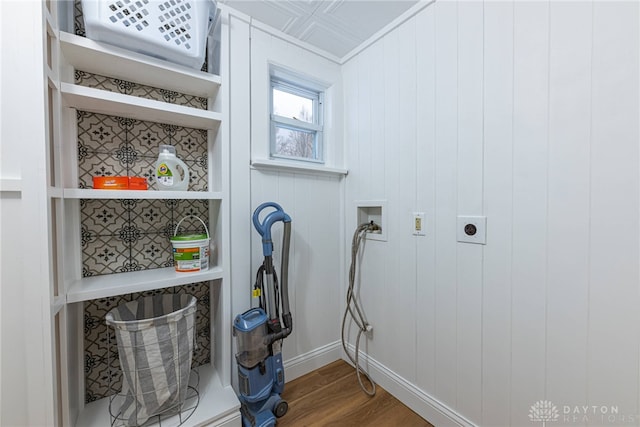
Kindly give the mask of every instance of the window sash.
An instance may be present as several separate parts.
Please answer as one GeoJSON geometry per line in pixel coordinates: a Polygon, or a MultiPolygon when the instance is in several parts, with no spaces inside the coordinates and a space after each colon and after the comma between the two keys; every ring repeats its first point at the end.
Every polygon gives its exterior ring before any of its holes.
{"type": "Polygon", "coordinates": [[[308,90],[295,84],[272,76],[271,81],[270,99],[271,97],[270,108],[271,133],[270,144],[270,155],[274,158],[278,158],[304,161],[318,163],[324,163],[323,134],[323,105],[324,93],[320,91],[308,90]],[[280,154],[276,152],[276,127],[297,131],[311,133],[314,135],[313,158],[280,154]],[[312,109],[313,122],[307,122],[278,115],[274,113],[274,109],[273,94],[275,89],[312,100],[313,104],[312,109]]]}
{"type": "Polygon", "coordinates": [[[271,121],[277,123],[284,125],[290,128],[294,128],[309,131],[316,131],[314,132],[322,131],[322,126],[312,123],[306,122],[301,120],[297,120],[273,114],[271,114],[271,121]]]}
{"type": "Polygon", "coordinates": [[[311,162],[322,164],[324,163],[323,154],[324,154],[323,147],[323,134],[322,130],[305,129],[298,126],[290,126],[286,124],[273,121],[271,123],[271,128],[270,149],[272,158],[278,158],[311,162]],[[313,157],[306,157],[289,155],[278,153],[276,151],[276,131],[278,127],[295,131],[307,132],[313,134],[314,141],[313,148],[313,157]]]}
{"type": "MultiPolygon", "coordinates": [[[[321,93],[316,91],[308,90],[298,86],[293,85],[282,80],[272,78],[271,83],[271,94],[272,98],[274,89],[289,93],[294,95],[312,100],[313,104],[313,109],[312,113],[313,117],[313,123],[318,124],[323,122],[320,119],[321,93]]],[[[273,112],[273,98],[271,99],[271,112],[273,112]]]]}

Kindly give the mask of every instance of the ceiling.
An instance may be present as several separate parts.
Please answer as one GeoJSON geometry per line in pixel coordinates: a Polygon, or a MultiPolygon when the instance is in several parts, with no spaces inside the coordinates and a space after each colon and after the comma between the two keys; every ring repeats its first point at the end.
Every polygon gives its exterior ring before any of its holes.
{"type": "Polygon", "coordinates": [[[223,3],[259,21],[331,54],[340,59],[368,39],[421,0],[219,0],[223,3]]]}

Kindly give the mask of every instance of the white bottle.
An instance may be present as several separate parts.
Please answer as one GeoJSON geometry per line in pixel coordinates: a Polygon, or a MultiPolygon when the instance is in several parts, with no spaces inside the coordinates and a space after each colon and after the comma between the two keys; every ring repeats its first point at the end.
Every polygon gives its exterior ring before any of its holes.
{"type": "Polygon", "coordinates": [[[155,175],[159,190],[176,190],[187,191],[189,180],[189,171],[185,163],[177,157],[175,147],[168,145],[160,145],[159,156],[155,168],[155,175]]]}

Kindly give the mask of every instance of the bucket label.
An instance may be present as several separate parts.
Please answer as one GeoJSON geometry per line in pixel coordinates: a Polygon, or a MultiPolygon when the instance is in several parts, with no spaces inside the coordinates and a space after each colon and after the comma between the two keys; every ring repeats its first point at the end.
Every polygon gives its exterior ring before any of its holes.
{"type": "Polygon", "coordinates": [[[174,261],[176,270],[181,272],[207,270],[208,266],[209,250],[208,246],[203,246],[200,247],[173,248],[174,261]]]}

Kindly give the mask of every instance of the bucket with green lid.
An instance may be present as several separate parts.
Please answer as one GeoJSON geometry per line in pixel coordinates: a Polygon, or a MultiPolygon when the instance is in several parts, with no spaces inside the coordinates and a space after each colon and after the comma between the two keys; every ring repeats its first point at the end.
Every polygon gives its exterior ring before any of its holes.
{"type": "Polygon", "coordinates": [[[176,226],[173,237],[170,238],[173,249],[173,257],[176,272],[195,272],[207,270],[209,265],[210,243],[210,237],[208,229],[206,225],[199,217],[192,215],[188,215],[181,219],[176,226]],[[177,235],[181,223],[188,218],[194,218],[201,222],[205,229],[206,234],[191,234],[177,235]]]}

